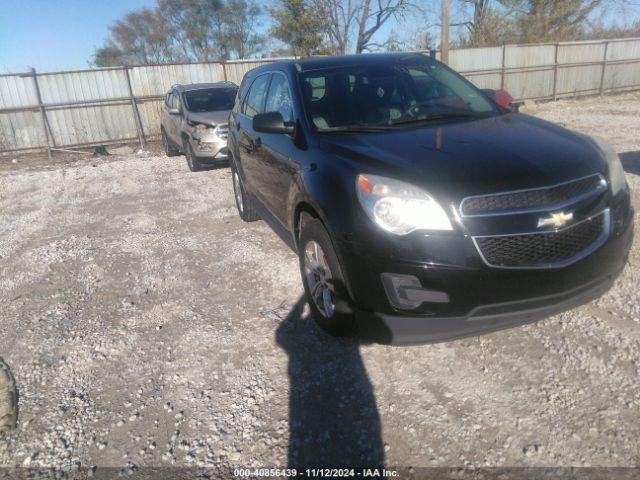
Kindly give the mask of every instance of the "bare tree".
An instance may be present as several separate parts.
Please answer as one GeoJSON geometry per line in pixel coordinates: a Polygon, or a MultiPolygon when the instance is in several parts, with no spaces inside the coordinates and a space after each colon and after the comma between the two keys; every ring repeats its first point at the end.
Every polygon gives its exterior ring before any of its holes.
{"type": "Polygon", "coordinates": [[[112,43],[107,42],[103,47],[97,48],[94,52],[92,60],[88,63],[91,67],[109,67],[126,65],[125,55],[120,48],[112,43]]]}
{"type": "Polygon", "coordinates": [[[243,58],[257,53],[263,46],[263,36],[257,33],[261,9],[255,0],[157,0],[156,8],[145,8],[130,12],[110,27],[110,37],[103,47],[96,50],[93,61],[94,65],[164,63],[182,61],[201,61],[224,60],[232,58],[243,58]]]}
{"type": "Polygon", "coordinates": [[[331,52],[336,55],[343,55],[348,53],[349,44],[352,31],[357,22],[357,18],[358,14],[361,9],[361,1],[357,0],[314,0],[315,7],[325,21],[325,28],[328,39],[331,52]]]}
{"type": "Polygon", "coordinates": [[[273,36],[283,42],[289,47],[288,52],[296,56],[309,56],[324,50],[323,41],[323,34],[326,30],[326,24],[314,0],[281,0],[280,5],[270,9],[273,23],[270,31],[273,36]]]}
{"type": "Polygon", "coordinates": [[[222,0],[158,0],[157,13],[163,20],[166,26],[166,33],[172,40],[184,58],[191,60],[210,60],[219,58],[222,49],[216,37],[214,23],[222,13],[224,6],[222,0]]]}
{"type": "Polygon", "coordinates": [[[123,52],[124,61],[128,63],[140,63],[145,64],[175,61],[177,56],[171,40],[166,35],[166,29],[163,21],[156,11],[148,8],[144,8],[126,14],[124,18],[115,22],[109,29],[112,37],[112,44],[123,52]]]}
{"type": "Polygon", "coordinates": [[[224,10],[225,14],[226,36],[230,51],[239,58],[245,58],[254,54],[261,50],[264,46],[264,36],[257,33],[257,28],[259,21],[261,10],[257,3],[252,0],[228,0],[224,10]]]}
{"type": "Polygon", "coordinates": [[[373,37],[387,21],[393,18],[400,19],[412,6],[411,0],[312,0],[314,7],[319,12],[331,53],[338,55],[347,54],[353,46],[356,54],[379,47],[380,43],[373,42],[373,37]]]}
{"type": "Polygon", "coordinates": [[[614,8],[620,9],[631,4],[631,0],[462,0],[458,1],[462,8],[463,16],[458,22],[452,24],[464,28],[459,37],[458,46],[478,46],[497,45],[509,42],[531,42],[577,40],[595,35],[607,29],[603,25],[606,12],[614,8]]]}
{"type": "Polygon", "coordinates": [[[600,19],[591,24],[588,31],[585,32],[584,39],[600,39],[634,37],[640,37],[640,19],[630,24],[621,26],[622,25],[604,25],[600,19]]]}
{"type": "Polygon", "coordinates": [[[409,0],[374,0],[363,0],[362,7],[359,13],[358,30],[356,44],[356,53],[360,53],[369,48],[369,44],[376,33],[389,19],[402,17],[412,6],[409,0]]]}
{"type": "Polygon", "coordinates": [[[414,28],[401,34],[398,30],[392,29],[386,39],[381,42],[370,42],[367,48],[371,51],[402,52],[400,51],[428,51],[435,43],[435,38],[430,32],[426,31],[422,28],[414,28]]]}
{"type": "Polygon", "coordinates": [[[583,35],[587,22],[588,17],[607,2],[607,0],[500,0],[501,4],[510,9],[515,13],[520,35],[520,41],[527,42],[572,40],[579,38],[583,35]]]}
{"type": "Polygon", "coordinates": [[[460,34],[456,44],[461,47],[476,47],[496,45],[508,42],[513,42],[518,40],[517,30],[513,16],[517,9],[514,5],[506,5],[498,0],[460,0],[459,2],[463,8],[462,13],[463,17],[458,22],[452,23],[452,26],[464,27],[464,31],[460,34]],[[469,8],[471,11],[470,20],[468,14],[469,8]]]}

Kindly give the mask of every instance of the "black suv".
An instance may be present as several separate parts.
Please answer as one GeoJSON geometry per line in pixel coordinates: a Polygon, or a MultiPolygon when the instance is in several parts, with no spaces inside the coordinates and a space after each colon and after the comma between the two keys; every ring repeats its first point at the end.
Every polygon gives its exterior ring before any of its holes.
{"type": "Polygon", "coordinates": [[[245,222],[263,218],[298,253],[303,283],[314,316],[321,327],[336,336],[356,331],[377,342],[414,343],[445,340],[534,321],[590,301],[608,290],[625,265],[633,234],[633,215],[627,183],[618,155],[602,141],[514,111],[496,103],[497,94],[481,91],[443,64],[420,54],[371,54],[273,63],[250,71],[243,80],[230,117],[229,144],[234,191],[239,214],[245,222]]]}

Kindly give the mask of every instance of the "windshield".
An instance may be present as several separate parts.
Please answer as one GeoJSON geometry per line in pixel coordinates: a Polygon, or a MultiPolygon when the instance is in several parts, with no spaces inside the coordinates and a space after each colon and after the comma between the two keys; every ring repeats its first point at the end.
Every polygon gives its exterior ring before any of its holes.
{"type": "Polygon", "coordinates": [[[301,84],[305,109],[310,119],[320,132],[350,128],[363,130],[369,126],[373,130],[400,125],[450,117],[484,116],[497,113],[496,108],[462,77],[439,64],[426,62],[410,65],[360,65],[311,71],[301,75],[301,84]]]}
{"type": "Polygon", "coordinates": [[[187,91],[183,94],[186,108],[190,111],[196,113],[225,110],[231,110],[235,102],[236,89],[230,88],[212,88],[208,89],[202,89],[187,91]]]}

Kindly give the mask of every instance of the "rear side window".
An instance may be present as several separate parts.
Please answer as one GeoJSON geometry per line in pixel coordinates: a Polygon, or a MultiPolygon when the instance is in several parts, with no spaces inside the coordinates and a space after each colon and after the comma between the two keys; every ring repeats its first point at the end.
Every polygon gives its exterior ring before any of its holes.
{"type": "Polygon", "coordinates": [[[243,106],[242,112],[247,116],[252,117],[262,112],[266,91],[269,81],[270,75],[261,75],[254,81],[247,96],[247,98],[243,106]]]}
{"type": "Polygon", "coordinates": [[[177,92],[172,92],[168,94],[167,99],[167,106],[172,109],[179,109],[180,105],[179,98],[177,92]]]}
{"type": "Polygon", "coordinates": [[[246,77],[244,77],[239,88],[236,96],[234,105],[233,110],[236,113],[240,111],[240,106],[245,97],[248,87],[250,83],[246,77]]]}
{"type": "Polygon", "coordinates": [[[289,87],[288,81],[284,75],[275,73],[273,79],[270,85],[266,101],[265,112],[278,112],[282,115],[284,122],[289,122],[293,121],[293,112],[289,87]]]}
{"type": "Polygon", "coordinates": [[[326,76],[318,76],[316,77],[309,77],[305,78],[305,83],[309,86],[303,87],[310,92],[311,101],[317,101],[323,99],[325,95],[326,89],[326,76]]]}

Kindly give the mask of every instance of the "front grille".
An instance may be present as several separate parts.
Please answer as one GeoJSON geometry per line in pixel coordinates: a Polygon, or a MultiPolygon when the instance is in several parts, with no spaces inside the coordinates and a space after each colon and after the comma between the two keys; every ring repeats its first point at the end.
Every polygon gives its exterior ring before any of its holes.
{"type": "Polygon", "coordinates": [[[489,266],[523,268],[558,266],[566,265],[581,258],[599,246],[606,237],[608,230],[608,210],[592,218],[568,227],[562,230],[549,232],[499,236],[475,237],[474,241],[485,261],[489,266]]]}
{"type": "Polygon", "coordinates": [[[597,190],[604,189],[604,183],[600,175],[593,175],[566,183],[544,188],[501,193],[482,196],[468,197],[463,200],[460,208],[462,216],[484,215],[516,210],[545,209],[567,202],[597,190]]]}
{"type": "Polygon", "coordinates": [[[227,139],[228,135],[228,124],[224,124],[222,125],[218,125],[215,130],[217,136],[221,138],[222,139],[227,139]]]}

